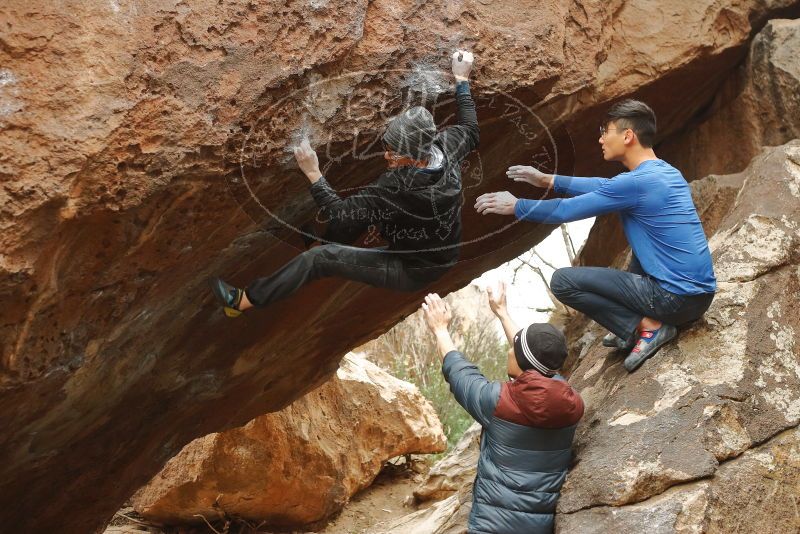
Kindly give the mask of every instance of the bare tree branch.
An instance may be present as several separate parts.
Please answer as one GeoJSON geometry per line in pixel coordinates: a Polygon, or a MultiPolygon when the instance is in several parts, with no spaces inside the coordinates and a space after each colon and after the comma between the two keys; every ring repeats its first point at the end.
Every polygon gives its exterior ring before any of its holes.
{"type": "Polygon", "coordinates": [[[555,296],[552,292],[549,284],[540,267],[534,265],[520,257],[517,260],[531,268],[541,279],[545,287],[547,293],[556,310],[561,311],[568,316],[572,316],[568,307],[564,306],[555,296]]]}
{"type": "Polygon", "coordinates": [[[223,533],[215,529],[208,521],[203,514],[193,514],[194,517],[199,517],[203,519],[203,520],[206,524],[214,533],[219,534],[223,534],[223,533]]]}
{"type": "Polygon", "coordinates": [[[525,266],[524,262],[521,261],[520,258],[514,258],[516,259],[511,261],[507,264],[512,268],[513,272],[511,284],[513,285],[516,281],[517,275],[521,268],[525,266]],[[511,266],[511,265],[515,260],[521,262],[519,264],[515,266],[511,266]]]}
{"type": "Polygon", "coordinates": [[[127,515],[121,512],[116,512],[115,515],[124,518],[124,519],[140,525],[148,527],[152,527],[153,525],[149,523],[144,522],[127,515]]]}
{"type": "Polygon", "coordinates": [[[535,249],[532,249],[533,254],[543,263],[552,269],[556,271],[557,267],[543,258],[535,249]]]}
{"type": "Polygon", "coordinates": [[[566,224],[560,225],[562,237],[564,241],[570,263],[571,265],[575,265],[575,260],[576,254],[572,240],[567,228],[566,224]]]}

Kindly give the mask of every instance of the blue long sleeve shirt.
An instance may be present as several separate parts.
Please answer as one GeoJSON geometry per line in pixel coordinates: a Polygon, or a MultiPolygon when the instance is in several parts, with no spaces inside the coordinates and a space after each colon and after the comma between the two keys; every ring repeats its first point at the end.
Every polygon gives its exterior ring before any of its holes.
{"type": "Polygon", "coordinates": [[[610,179],[574,177],[555,175],[554,188],[557,193],[569,194],[572,198],[542,200],[519,199],[515,206],[515,216],[521,220],[551,224],[560,224],[613,212],[619,213],[625,234],[634,254],[647,274],[652,277],[666,290],[679,295],[691,295],[714,292],[716,284],[708,243],[691,196],[689,185],[678,170],[663,160],[645,160],[634,170],[622,173],[610,179]]]}

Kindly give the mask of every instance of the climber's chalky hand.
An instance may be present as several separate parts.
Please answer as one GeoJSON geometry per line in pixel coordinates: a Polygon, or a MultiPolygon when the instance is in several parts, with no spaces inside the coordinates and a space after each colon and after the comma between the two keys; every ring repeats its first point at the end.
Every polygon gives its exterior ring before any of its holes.
{"type": "Polygon", "coordinates": [[[322,175],[319,169],[319,163],[317,154],[311,146],[309,141],[307,138],[302,140],[299,146],[294,147],[293,152],[299,167],[312,183],[316,183],[322,175]]]}
{"type": "Polygon", "coordinates": [[[468,80],[473,64],[474,56],[471,52],[463,50],[458,50],[452,54],[452,71],[455,78],[456,82],[468,80]]]}

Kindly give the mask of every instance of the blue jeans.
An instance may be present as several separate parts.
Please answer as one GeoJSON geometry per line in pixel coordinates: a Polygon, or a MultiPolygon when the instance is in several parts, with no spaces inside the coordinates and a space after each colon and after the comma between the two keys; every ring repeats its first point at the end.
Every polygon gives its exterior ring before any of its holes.
{"type": "Polygon", "coordinates": [[[245,293],[249,301],[255,306],[261,307],[289,296],[310,281],[325,277],[336,277],[364,283],[373,286],[408,292],[418,291],[442,276],[450,267],[444,266],[427,268],[409,267],[404,263],[403,254],[395,254],[379,248],[364,248],[334,244],[325,244],[310,249],[295,257],[272,275],[256,279],[245,288],[245,293]]]}
{"type": "Polygon", "coordinates": [[[676,326],[698,319],[706,312],[714,297],[714,293],[705,293],[694,295],[678,295],[663,289],[656,280],[644,273],[635,255],[627,271],[596,267],[572,267],[555,270],[551,280],[551,290],[560,302],[585,314],[623,340],[632,341],[636,335],[636,329],[643,317],[648,317],[676,326]]]}

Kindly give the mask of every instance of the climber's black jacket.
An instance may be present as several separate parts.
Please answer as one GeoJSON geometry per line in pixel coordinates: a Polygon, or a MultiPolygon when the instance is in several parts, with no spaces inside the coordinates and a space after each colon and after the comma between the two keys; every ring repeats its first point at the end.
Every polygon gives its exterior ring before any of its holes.
{"type": "Polygon", "coordinates": [[[461,82],[456,86],[457,124],[443,129],[435,138],[433,144],[442,154],[441,162],[433,168],[402,167],[387,170],[376,181],[344,199],[340,198],[324,177],[311,186],[311,194],[321,209],[317,219],[329,224],[323,239],[348,245],[366,232],[365,244],[379,236],[389,243],[387,251],[400,255],[409,275],[414,277],[414,272],[451,266],[458,260],[461,235],[461,208],[462,200],[461,167],[464,159],[479,143],[479,130],[474,102],[471,96],[468,82],[461,82]]]}

